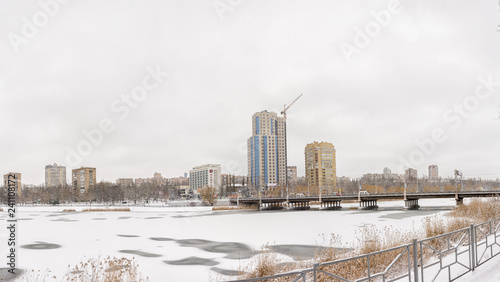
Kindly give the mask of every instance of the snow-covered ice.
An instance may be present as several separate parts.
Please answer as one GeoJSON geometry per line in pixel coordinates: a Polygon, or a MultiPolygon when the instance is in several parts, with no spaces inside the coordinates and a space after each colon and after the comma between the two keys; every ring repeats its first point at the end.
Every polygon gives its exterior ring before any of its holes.
{"type": "MultiPolygon", "coordinates": [[[[18,248],[19,264],[22,269],[49,270],[61,280],[70,265],[74,265],[89,257],[110,256],[131,258],[135,257],[139,264],[139,271],[153,281],[206,281],[217,278],[229,279],[229,276],[222,276],[210,269],[234,271],[247,264],[252,251],[259,251],[263,245],[303,245],[312,247],[326,244],[332,233],[340,236],[344,242],[351,243],[356,231],[364,226],[373,225],[380,227],[391,226],[396,229],[419,229],[425,216],[444,212],[455,204],[454,199],[431,199],[419,201],[422,209],[418,211],[403,210],[403,201],[379,202],[381,209],[377,211],[369,211],[348,209],[358,204],[344,204],[344,209],[340,211],[311,210],[307,211],[213,211],[208,207],[139,207],[131,206],[131,212],[79,212],[85,207],[69,207],[65,206],[47,207],[20,207],[18,214],[19,221],[18,242],[23,248],[18,248]],[[62,209],[73,208],[78,211],[66,213],[62,209]],[[43,244],[53,244],[51,249],[44,248],[43,244]]],[[[0,250],[2,254],[6,253],[7,228],[0,228],[0,250]]],[[[5,212],[0,212],[0,218],[5,219],[5,212]]],[[[0,262],[6,261],[4,255],[0,262]]]]}

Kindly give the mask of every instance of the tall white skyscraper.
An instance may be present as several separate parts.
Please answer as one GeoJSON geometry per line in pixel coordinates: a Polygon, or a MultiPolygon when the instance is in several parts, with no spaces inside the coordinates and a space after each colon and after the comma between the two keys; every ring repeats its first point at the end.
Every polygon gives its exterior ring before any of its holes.
{"type": "Polygon", "coordinates": [[[286,187],[287,164],[286,155],[286,126],[284,117],[278,117],[276,113],[272,112],[263,111],[255,113],[252,117],[252,135],[248,140],[247,144],[248,148],[248,179],[250,187],[257,188],[264,188],[276,186],[286,187]]]}

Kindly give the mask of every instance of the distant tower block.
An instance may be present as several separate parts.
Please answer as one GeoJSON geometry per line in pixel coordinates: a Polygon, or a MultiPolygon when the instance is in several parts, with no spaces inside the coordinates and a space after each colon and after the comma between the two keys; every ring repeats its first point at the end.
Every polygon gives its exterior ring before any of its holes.
{"type": "Polygon", "coordinates": [[[333,193],[336,186],[336,151],[332,143],[324,142],[315,142],[308,144],[305,148],[305,160],[306,180],[311,187],[315,187],[319,189],[322,189],[323,193],[333,193]]]}

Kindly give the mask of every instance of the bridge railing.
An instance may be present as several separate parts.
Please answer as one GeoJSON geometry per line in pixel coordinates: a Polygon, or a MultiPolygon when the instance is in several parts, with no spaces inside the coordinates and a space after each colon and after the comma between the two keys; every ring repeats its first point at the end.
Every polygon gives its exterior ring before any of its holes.
{"type": "Polygon", "coordinates": [[[270,276],[240,280],[233,280],[246,282],[259,281],[346,281],[444,281],[442,280],[453,281],[474,270],[495,256],[500,254],[500,218],[436,236],[419,240],[414,239],[412,243],[367,254],[320,263],[316,263],[313,267],[270,276]]]}

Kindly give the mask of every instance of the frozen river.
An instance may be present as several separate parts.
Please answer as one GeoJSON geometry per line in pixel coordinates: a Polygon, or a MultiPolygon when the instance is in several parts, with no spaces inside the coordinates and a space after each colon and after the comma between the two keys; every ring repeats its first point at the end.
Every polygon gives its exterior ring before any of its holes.
{"type": "MultiPolygon", "coordinates": [[[[425,216],[445,212],[455,205],[454,199],[429,199],[420,201],[421,210],[415,211],[403,210],[403,201],[379,202],[379,211],[368,211],[352,209],[357,204],[343,204],[344,209],[340,211],[312,210],[306,211],[214,211],[205,207],[174,208],[170,207],[131,207],[131,212],[80,212],[83,207],[21,207],[18,213],[19,224],[18,233],[18,261],[20,268],[28,270],[51,270],[51,275],[58,277],[53,281],[61,281],[69,266],[89,258],[103,256],[137,258],[140,272],[152,281],[212,281],[231,278],[231,274],[247,263],[251,257],[260,251],[262,246],[268,244],[278,253],[291,259],[299,257],[306,258],[314,254],[315,247],[325,245],[331,233],[340,235],[344,242],[350,243],[356,231],[368,225],[374,225],[379,227],[390,226],[397,229],[419,229],[425,216]],[[68,208],[74,208],[76,212],[61,212],[68,208]]],[[[1,267],[6,267],[7,240],[7,230],[3,225],[0,229],[0,241],[1,267]]],[[[6,213],[5,208],[0,217],[5,226],[6,213]]]]}

